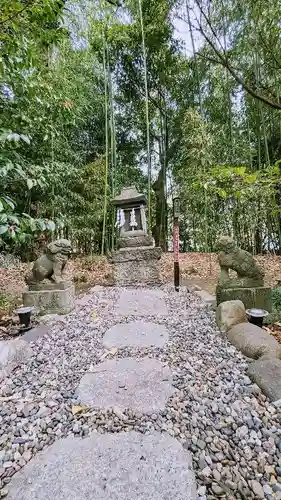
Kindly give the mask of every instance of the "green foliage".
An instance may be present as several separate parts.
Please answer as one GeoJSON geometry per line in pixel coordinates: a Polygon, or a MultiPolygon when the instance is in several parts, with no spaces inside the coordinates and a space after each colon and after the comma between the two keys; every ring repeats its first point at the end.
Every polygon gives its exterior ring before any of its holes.
{"type": "MultiPolygon", "coordinates": [[[[246,0],[243,5],[236,0],[195,0],[196,9],[192,3],[157,0],[142,0],[143,31],[138,0],[130,1],[120,10],[108,3],[96,2],[75,2],[66,11],[62,0],[44,0],[37,2],[0,0],[0,186],[0,248],[31,259],[42,244],[53,237],[65,236],[72,239],[78,251],[91,254],[101,251],[104,194],[107,202],[125,185],[136,184],[139,189],[147,193],[148,171],[146,110],[148,111],[151,152],[152,190],[152,217],[156,242],[166,249],[170,198],[176,191],[180,194],[182,210],[180,225],[184,248],[191,250],[212,250],[217,236],[224,232],[232,234],[243,247],[256,252],[280,248],[281,232],[280,141],[281,119],[275,105],[280,102],[280,3],[274,0],[257,4],[254,0],[246,0]],[[186,55],[174,34],[173,18],[180,12],[194,43],[194,27],[201,33],[201,45],[186,55]],[[107,189],[104,193],[106,157],[104,89],[107,95],[109,140],[107,189]],[[144,54],[146,58],[146,86],[144,76],[144,54]],[[122,22],[124,13],[128,22],[122,22]]],[[[114,212],[108,203],[105,219],[107,230],[105,236],[106,252],[114,242],[114,212]]]]}
{"type": "Polygon", "coordinates": [[[0,292],[0,319],[4,316],[12,313],[14,308],[15,308],[16,302],[15,297],[9,294],[4,292],[0,292]]]}
{"type": "Polygon", "coordinates": [[[55,231],[56,225],[54,221],[46,219],[35,219],[27,214],[23,213],[19,214],[15,212],[15,204],[13,200],[6,196],[0,197],[0,250],[12,250],[17,251],[18,249],[22,249],[30,244],[43,233],[47,233],[45,238],[48,239],[48,235],[55,231]]]}
{"type": "Polygon", "coordinates": [[[279,286],[272,288],[272,297],[273,309],[279,311],[281,311],[281,287],[279,286]]]}

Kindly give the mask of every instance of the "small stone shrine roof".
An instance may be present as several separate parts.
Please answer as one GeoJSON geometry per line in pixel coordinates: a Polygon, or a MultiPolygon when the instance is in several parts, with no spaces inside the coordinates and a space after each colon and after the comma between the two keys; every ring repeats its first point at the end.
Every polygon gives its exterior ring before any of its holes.
{"type": "Polygon", "coordinates": [[[135,186],[131,186],[129,187],[123,188],[120,194],[121,195],[116,196],[112,201],[113,204],[121,207],[128,204],[135,203],[140,202],[138,203],[146,204],[146,196],[143,194],[138,192],[135,186]]]}

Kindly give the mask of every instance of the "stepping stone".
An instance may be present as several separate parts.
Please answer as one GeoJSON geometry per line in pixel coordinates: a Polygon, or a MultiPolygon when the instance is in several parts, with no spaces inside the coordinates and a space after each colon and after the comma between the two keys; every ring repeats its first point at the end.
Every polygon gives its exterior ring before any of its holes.
{"type": "Polygon", "coordinates": [[[78,397],[82,403],[95,408],[106,408],[118,407],[122,409],[132,409],[136,411],[143,412],[159,411],[165,408],[165,404],[168,399],[176,389],[172,385],[172,376],[169,367],[164,365],[156,359],[145,358],[140,360],[132,358],[117,359],[109,360],[95,366],[91,372],[84,375],[81,380],[76,392],[78,397]]]}
{"type": "Polygon", "coordinates": [[[164,325],[159,325],[154,323],[138,321],[140,322],[137,322],[118,324],[107,330],[103,339],[103,343],[106,348],[131,346],[142,347],[156,346],[154,347],[163,347],[168,340],[168,332],[164,325]]]}
{"type": "Polygon", "coordinates": [[[139,316],[153,316],[162,315],[166,316],[168,312],[165,302],[165,294],[160,290],[136,289],[129,289],[122,291],[116,306],[116,312],[121,315],[126,316],[134,315],[139,316]]]}
{"type": "Polygon", "coordinates": [[[176,500],[196,500],[196,486],[190,454],[181,445],[177,440],[168,435],[155,432],[149,435],[133,432],[127,432],[118,434],[93,434],[87,438],[81,439],[70,437],[56,442],[44,451],[36,456],[20,471],[16,473],[9,485],[9,493],[6,500],[112,500],[162,500],[172,498],[176,500]]]}
{"type": "Polygon", "coordinates": [[[35,327],[31,329],[22,335],[21,339],[27,342],[32,342],[37,340],[48,334],[51,334],[51,330],[49,326],[47,325],[42,324],[35,327]]]}

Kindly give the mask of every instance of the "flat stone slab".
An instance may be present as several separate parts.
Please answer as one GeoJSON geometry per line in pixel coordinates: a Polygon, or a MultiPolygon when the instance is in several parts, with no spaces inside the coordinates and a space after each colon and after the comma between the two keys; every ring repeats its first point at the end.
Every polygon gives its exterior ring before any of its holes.
{"type": "Polygon", "coordinates": [[[35,341],[40,338],[41,338],[46,335],[51,333],[51,328],[47,325],[43,325],[43,324],[34,327],[22,335],[21,339],[22,339],[27,342],[31,342],[35,341]]]}
{"type": "Polygon", "coordinates": [[[81,439],[70,437],[56,442],[29,462],[20,472],[16,473],[9,485],[9,493],[6,500],[141,500],[162,500],[172,498],[176,500],[196,500],[196,487],[191,458],[189,452],[185,450],[177,440],[166,434],[154,433],[149,435],[133,432],[127,432],[118,434],[94,434],[87,438],[81,439]]]}
{"type": "Polygon", "coordinates": [[[139,316],[153,316],[162,315],[166,316],[168,312],[165,302],[165,294],[160,290],[154,290],[142,288],[136,289],[130,289],[122,291],[120,296],[116,305],[116,312],[121,315],[126,316],[134,315],[139,316]]]}
{"type": "Polygon", "coordinates": [[[22,364],[26,364],[33,355],[33,351],[26,341],[19,338],[11,340],[0,342],[0,381],[7,376],[17,367],[22,364]]]}
{"type": "Polygon", "coordinates": [[[103,341],[104,346],[108,348],[117,347],[133,346],[142,347],[154,346],[157,347],[163,347],[168,340],[168,332],[164,325],[161,325],[153,323],[140,321],[138,322],[124,323],[115,325],[108,330],[105,334],[103,341]]]}
{"type": "Polygon", "coordinates": [[[82,403],[95,408],[101,408],[105,409],[115,407],[143,412],[159,411],[164,409],[166,402],[176,389],[172,385],[172,376],[169,367],[164,365],[156,359],[145,358],[140,360],[132,358],[123,358],[119,359],[108,360],[94,367],[92,371],[83,376],[77,389],[76,393],[82,403]]]}

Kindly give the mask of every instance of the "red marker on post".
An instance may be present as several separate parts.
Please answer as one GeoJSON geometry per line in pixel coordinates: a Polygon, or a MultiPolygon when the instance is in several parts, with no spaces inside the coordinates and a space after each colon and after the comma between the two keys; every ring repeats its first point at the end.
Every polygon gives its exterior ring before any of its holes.
{"type": "Polygon", "coordinates": [[[179,291],[179,279],[180,275],[179,268],[179,227],[180,205],[180,200],[177,196],[173,200],[173,241],[174,263],[174,283],[175,289],[178,293],[179,291]]]}

